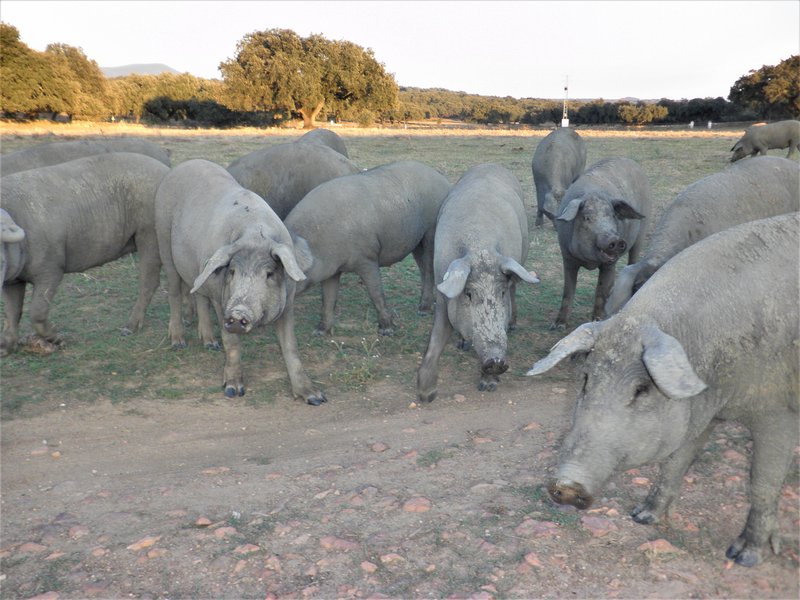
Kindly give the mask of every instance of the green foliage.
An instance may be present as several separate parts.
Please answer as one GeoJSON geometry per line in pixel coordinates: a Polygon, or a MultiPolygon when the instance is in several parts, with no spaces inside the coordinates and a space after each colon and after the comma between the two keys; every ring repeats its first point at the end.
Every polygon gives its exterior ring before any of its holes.
{"type": "Polygon", "coordinates": [[[628,124],[632,124],[641,125],[662,120],[668,115],[668,109],[662,105],[649,103],[639,102],[635,104],[627,103],[621,103],[618,108],[619,117],[621,122],[628,124]]]}
{"type": "Polygon", "coordinates": [[[96,62],[88,58],[81,49],[64,44],[49,44],[45,50],[45,54],[51,56],[54,62],[69,75],[71,81],[77,84],[79,88],[75,96],[74,104],[68,112],[81,118],[92,119],[102,118],[108,116],[111,104],[108,89],[107,81],[96,62]]]}
{"type": "Polygon", "coordinates": [[[730,89],[729,100],[740,109],[753,111],[758,118],[775,119],[783,119],[794,118],[800,115],[800,55],[794,55],[774,66],[763,66],[757,70],[752,70],[746,75],[739,78],[730,89]]]}
{"type": "Polygon", "coordinates": [[[228,106],[236,110],[254,111],[287,110],[302,116],[305,127],[311,127],[324,108],[328,117],[347,118],[360,114],[366,110],[382,113],[394,110],[397,103],[397,86],[393,79],[376,60],[372,52],[347,41],[330,41],[318,34],[303,38],[289,29],[272,29],[246,35],[238,44],[236,57],[220,64],[228,106]]]}

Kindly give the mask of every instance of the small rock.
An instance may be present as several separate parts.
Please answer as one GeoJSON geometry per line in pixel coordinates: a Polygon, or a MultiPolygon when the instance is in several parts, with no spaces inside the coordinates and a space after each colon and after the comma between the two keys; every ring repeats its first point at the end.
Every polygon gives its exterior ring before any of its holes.
{"type": "Polygon", "coordinates": [[[455,394],[453,397],[453,399],[457,402],[463,402],[467,399],[466,398],[464,395],[461,394],[455,394]]]}
{"type": "Polygon", "coordinates": [[[541,429],[541,425],[539,423],[535,422],[531,422],[523,428],[523,431],[537,431],[541,429]]]}
{"type": "Polygon", "coordinates": [[[524,559],[527,564],[531,566],[539,568],[543,566],[539,559],[538,555],[534,552],[530,552],[525,555],[524,559]]]}
{"type": "Polygon", "coordinates": [[[45,559],[46,561],[50,561],[55,560],[64,556],[65,556],[65,552],[56,551],[48,555],[45,559]]]}
{"type": "Polygon", "coordinates": [[[371,449],[373,452],[380,453],[384,452],[389,449],[388,445],[382,442],[376,442],[371,445],[371,449]]]}
{"type": "Polygon", "coordinates": [[[420,513],[429,511],[432,506],[431,500],[423,497],[416,497],[408,500],[403,504],[403,510],[406,512],[420,513]]]}
{"type": "Polygon", "coordinates": [[[89,528],[83,525],[77,525],[70,528],[69,533],[70,538],[74,539],[78,539],[84,536],[89,534],[89,528]]]}
{"type": "Polygon", "coordinates": [[[43,593],[30,598],[27,600],[56,600],[60,597],[58,593],[54,591],[50,591],[43,593]]]}
{"type": "Polygon", "coordinates": [[[260,546],[253,544],[245,544],[237,547],[234,551],[235,554],[241,554],[239,555],[249,554],[257,552],[261,550],[260,546]]]}
{"type": "Polygon", "coordinates": [[[31,554],[40,553],[49,549],[45,546],[37,543],[32,542],[28,542],[21,545],[17,550],[18,552],[26,554],[31,554]]]}
{"type": "Polygon", "coordinates": [[[364,571],[368,573],[373,573],[377,571],[378,567],[378,566],[371,562],[367,561],[362,561],[360,565],[361,569],[364,571]]]}
{"type": "Polygon", "coordinates": [[[634,477],[631,482],[635,485],[645,486],[649,486],[650,485],[650,481],[648,478],[644,477],[634,477]]]}
{"type": "Polygon", "coordinates": [[[107,554],[108,550],[104,548],[100,547],[96,548],[91,551],[91,555],[95,557],[101,557],[107,554]]]}
{"type": "Polygon", "coordinates": [[[221,527],[215,530],[214,533],[215,537],[220,538],[224,538],[228,536],[236,535],[238,532],[236,528],[228,526],[229,527],[221,527]]]}
{"type": "Polygon", "coordinates": [[[674,554],[683,553],[683,551],[673,545],[665,539],[661,538],[656,540],[647,542],[641,545],[637,548],[639,551],[656,555],[663,554],[674,554]]]}
{"type": "Polygon", "coordinates": [[[195,526],[200,527],[207,527],[212,524],[211,520],[205,517],[199,517],[195,522],[195,526]]]}
{"type": "Polygon", "coordinates": [[[590,516],[585,516],[581,518],[582,525],[595,537],[602,537],[613,531],[617,531],[617,526],[610,520],[602,517],[590,516]]]}
{"type": "Polygon", "coordinates": [[[127,549],[134,551],[138,551],[152,546],[161,539],[161,536],[148,536],[131,545],[127,546],[127,549]]]}
{"type": "Polygon", "coordinates": [[[229,472],[231,470],[230,467],[220,466],[222,467],[214,467],[205,469],[201,471],[201,474],[206,475],[217,475],[229,472]]]}
{"type": "Polygon", "coordinates": [[[359,544],[355,542],[333,536],[327,536],[320,539],[320,546],[326,550],[338,550],[345,551],[354,550],[360,548],[359,544]]]}
{"type": "Polygon", "coordinates": [[[380,556],[380,560],[383,564],[388,566],[400,564],[406,562],[406,559],[400,555],[396,553],[389,553],[380,556]]]}
{"type": "Polygon", "coordinates": [[[161,548],[154,548],[149,550],[147,554],[147,558],[153,559],[168,555],[168,550],[161,548]]]}

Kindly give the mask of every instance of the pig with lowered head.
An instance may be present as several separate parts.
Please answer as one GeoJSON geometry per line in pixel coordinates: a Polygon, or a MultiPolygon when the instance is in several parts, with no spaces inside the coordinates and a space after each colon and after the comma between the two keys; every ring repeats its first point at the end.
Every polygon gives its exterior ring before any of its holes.
{"type": "Polygon", "coordinates": [[[640,523],[658,522],[678,495],[684,475],[719,420],[736,420],[749,428],[753,441],[750,492],[751,506],[743,532],[728,549],[726,556],[747,567],[759,563],[768,545],[777,553],[779,540],[777,514],[780,489],[791,463],[798,438],[798,333],[800,322],[797,249],[800,242],[800,213],[791,213],[739,225],[715,234],[682,251],[661,268],[619,313],[605,321],[585,323],[555,345],[548,356],[534,364],[528,375],[544,373],[568,356],[584,356],[581,367],[582,386],[574,412],[572,426],[563,443],[558,470],[548,489],[552,500],[586,509],[612,474],[649,463],[659,463],[660,475],[646,499],[632,511],[633,519],[640,523]]]}
{"type": "Polygon", "coordinates": [[[800,210],[800,166],[797,162],[780,157],[762,156],[732,165],[726,170],[704,178],[686,188],[667,206],[655,227],[646,251],[636,263],[628,265],[618,273],[605,307],[607,315],[615,314],[660,267],[686,247],[714,233],[741,223],[800,210]]]}
{"type": "Polygon", "coordinates": [[[649,213],[652,201],[648,177],[635,161],[622,157],[610,157],[602,160],[589,167],[568,189],[560,205],[555,221],[563,263],[564,285],[561,307],[551,329],[565,329],[573,302],[579,268],[599,269],[592,319],[601,319],[605,316],[604,306],[614,283],[616,262],[627,251],[629,264],[635,262],[644,242],[645,232],[643,221],[649,213]]]}
{"type": "Polygon", "coordinates": [[[182,288],[190,285],[197,302],[199,336],[207,347],[217,347],[210,315],[212,305],[219,321],[226,358],[223,376],[223,390],[227,397],[244,396],[245,390],[241,360],[241,336],[262,323],[275,322],[279,342],[290,379],[293,394],[316,406],[326,400],[324,394],[314,386],[302,367],[294,332],[293,300],[295,283],[306,279],[302,271],[303,259],[296,256],[290,235],[278,217],[260,197],[239,185],[223,167],[209,161],[197,159],[183,162],[166,176],[156,196],[156,228],[161,256],[168,281],[170,311],[169,332],[173,348],[186,346],[181,318],[182,288]]]}
{"type": "Polygon", "coordinates": [[[170,169],[157,160],[141,154],[121,152],[98,154],[55,165],[6,175],[2,179],[2,207],[26,236],[18,242],[4,247],[6,265],[3,284],[3,295],[5,306],[5,326],[0,342],[0,356],[13,352],[19,343],[18,327],[24,303],[26,283],[33,286],[30,305],[30,320],[43,348],[51,352],[62,339],[47,318],[54,296],[65,273],[75,273],[108,263],[134,251],[138,254],[139,291],[137,300],[122,333],[133,333],[143,326],[145,312],[159,284],[161,266],[154,224],[154,203],[157,187],[170,169]]]}
{"type": "Polygon", "coordinates": [[[299,140],[265,147],[241,157],[230,164],[227,169],[240,185],[262,197],[281,219],[285,219],[288,214],[305,195],[320,184],[340,176],[358,173],[361,169],[345,156],[336,150],[322,143],[305,140],[303,135],[299,140]]]}
{"type": "Polygon", "coordinates": [[[795,151],[800,150],[800,121],[794,120],[786,120],[763,125],[753,125],[747,128],[744,134],[734,145],[731,149],[732,153],[731,162],[735,162],[747,156],[766,155],[769,149],[779,149],[788,148],[787,158],[791,157],[795,151]]]}
{"type": "Polygon", "coordinates": [[[295,141],[298,143],[313,143],[323,145],[331,148],[344,156],[349,158],[349,154],[343,139],[338,134],[328,129],[319,128],[309,131],[295,141]]]}
{"type": "Polygon", "coordinates": [[[420,401],[431,402],[437,395],[438,361],[454,329],[460,334],[462,348],[474,347],[480,363],[480,379],[478,388],[483,391],[495,391],[501,374],[506,371],[507,330],[516,324],[516,309],[515,294],[517,282],[538,283],[538,277],[524,268],[529,246],[527,220],[523,203],[523,193],[517,178],[504,167],[494,164],[482,164],[470,168],[452,188],[441,209],[437,224],[434,245],[434,274],[438,289],[433,325],[427,348],[417,373],[417,393],[420,401]]]}
{"type": "Polygon", "coordinates": [[[586,146],[584,140],[570,127],[562,127],[551,132],[538,144],[533,156],[531,165],[537,203],[536,227],[543,225],[543,217],[547,212],[551,215],[555,213],[567,189],[582,173],[586,164],[586,146]]]}
{"type": "Polygon", "coordinates": [[[322,283],[322,315],[316,334],[329,333],[333,325],[340,275],[345,272],[356,272],[364,283],[378,314],[378,330],[381,335],[392,335],[394,326],[392,315],[387,307],[379,267],[392,265],[412,254],[420,270],[422,285],[419,312],[430,312],[433,302],[433,243],[437,214],[451,187],[447,178],[434,169],[416,161],[398,161],[356,174],[343,176],[321,184],[305,196],[286,218],[285,223],[298,248],[303,248],[312,258],[312,264],[305,270],[306,280],[297,285],[298,294],[314,283],[322,283]]]}

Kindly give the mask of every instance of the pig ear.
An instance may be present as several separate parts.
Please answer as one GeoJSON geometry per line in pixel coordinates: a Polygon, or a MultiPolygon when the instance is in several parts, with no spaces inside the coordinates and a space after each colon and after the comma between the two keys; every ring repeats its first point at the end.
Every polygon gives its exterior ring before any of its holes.
{"type": "Polygon", "coordinates": [[[549,354],[544,358],[536,362],[526,374],[528,376],[539,375],[551,369],[564,359],[578,353],[587,353],[592,350],[595,344],[595,340],[602,322],[589,322],[580,326],[567,336],[554,345],[549,354]]]}
{"type": "Polygon", "coordinates": [[[306,239],[302,237],[293,235],[292,238],[296,260],[299,267],[305,273],[309,271],[314,262],[314,258],[310,248],[306,239]]]}
{"type": "Polygon", "coordinates": [[[503,256],[501,259],[500,267],[502,272],[507,275],[514,275],[523,281],[530,283],[539,283],[540,281],[536,273],[534,272],[529,272],[511,257],[503,256]]]}
{"type": "Polygon", "coordinates": [[[21,241],[25,238],[25,234],[24,230],[12,221],[10,223],[5,221],[0,222],[0,243],[16,243],[21,241]]]}
{"type": "Polygon", "coordinates": [[[556,218],[557,220],[566,221],[573,221],[575,218],[583,203],[583,198],[577,198],[572,200],[565,206],[563,211],[556,218]]]}
{"type": "Polygon", "coordinates": [[[237,249],[234,244],[229,244],[219,248],[206,262],[202,271],[195,280],[190,293],[195,293],[205,282],[212,273],[218,269],[227,265],[235,253],[237,249]]]}
{"type": "Polygon", "coordinates": [[[684,399],[699,394],[708,387],[697,375],[693,369],[683,347],[678,340],[654,326],[647,329],[643,338],[644,346],[643,361],[650,375],[660,390],[671,399],[684,399]]]}
{"type": "Polygon", "coordinates": [[[620,199],[611,200],[616,217],[623,219],[644,219],[646,216],[636,211],[627,201],[620,199]]]}
{"type": "Polygon", "coordinates": [[[276,244],[271,251],[272,256],[281,262],[288,276],[292,279],[297,282],[305,280],[306,278],[295,257],[295,253],[291,247],[285,244],[276,244]]]}
{"type": "Polygon", "coordinates": [[[468,258],[465,256],[451,262],[447,270],[443,276],[443,281],[436,286],[438,290],[447,297],[451,299],[456,297],[461,294],[464,288],[471,269],[468,258]]]}

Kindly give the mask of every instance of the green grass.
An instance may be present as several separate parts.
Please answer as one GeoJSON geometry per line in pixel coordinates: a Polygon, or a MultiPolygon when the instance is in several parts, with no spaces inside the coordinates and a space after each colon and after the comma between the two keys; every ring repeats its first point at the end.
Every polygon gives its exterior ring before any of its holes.
{"type": "MultiPolygon", "coordinates": [[[[0,368],[3,419],[47,409],[60,403],[127,402],[139,398],[171,402],[186,400],[214,401],[222,399],[221,382],[224,353],[205,350],[198,341],[194,326],[187,329],[188,349],[172,350],[167,333],[168,305],[164,278],[147,312],[144,331],[127,337],[120,335],[136,297],[136,258],[129,256],[83,273],[68,274],[57,291],[50,314],[51,321],[65,337],[65,346],[52,355],[40,356],[21,351],[3,359],[0,368]]],[[[420,287],[419,273],[412,257],[382,271],[387,299],[398,325],[392,337],[377,335],[376,312],[356,275],[343,275],[333,336],[321,337],[311,334],[319,320],[320,292],[317,286],[296,299],[296,334],[305,369],[332,399],[389,379],[413,391],[416,367],[427,343],[433,317],[417,315],[420,287]]],[[[416,136],[402,135],[344,137],[353,161],[366,168],[401,159],[414,159],[437,168],[453,182],[472,165],[494,161],[509,168],[521,181],[529,209],[535,205],[529,159],[541,138],[506,136],[416,136]]],[[[717,138],[679,138],[587,137],[588,165],[606,156],[626,156],[639,162],[649,176],[656,203],[654,218],[658,217],[664,205],[689,184],[727,166],[729,140],[717,138]]],[[[513,373],[521,373],[564,334],[548,330],[559,307],[562,289],[561,259],[554,229],[548,222],[541,228],[530,227],[531,243],[526,267],[539,273],[541,284],[518,286],[519,327],[508,340],[513,373]]],[[[267,325],[243,338],[243,364],[248,391],[244,401],[256,407],[290,397],[289,384],[273,327],[267,325]]],[[[172,152],[173,165],[191,158],[204,158],[224,164],[263,145],[287,141],[281,137],[159,137],[159,141],[172,152]]],[[[581,271],[570,325],[575,326],[590,318],[597,272],[581,271]]],[[[451,345],[445,350],[440,365],[457,373],[474,374],[474,353],[460,352],[451,345]]],[[[3,152],[48,140],[40,138],[3,139],[3,152]]],[[[23,336],[31,332],[26,309],[20,328],[23,336]]]]}

